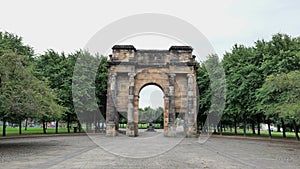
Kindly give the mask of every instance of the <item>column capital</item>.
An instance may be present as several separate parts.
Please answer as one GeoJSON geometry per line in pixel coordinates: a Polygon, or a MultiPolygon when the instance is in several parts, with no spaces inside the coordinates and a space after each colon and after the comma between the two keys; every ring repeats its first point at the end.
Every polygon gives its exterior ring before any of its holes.
{"type": "Polygon", "coordinates": [[[135,76],[136,74],[134,72],[130,72],[128,73],[129,79],[129,86],[134,86],[134,82],[135,76]]]}
{"type": "Polygon", "coordinates": [[[118,75],[116,74],[118,73],[114,72],[110,74],[111,78],[114,78],[118,75]]]}
{"type": "Polygon", "coordinates": [[[188,73],[187,76],[188,78],[196,76],[192,73],[188,73]]]}
{"type": "Polygon", "coordinates": [[[173,73],[169,73],[169,80],[170,86],[174,86],[175,81],[175,77],[177,75],[173,73]]]}
{"type": "Polygon", "coordinates": [[[137,74],[133,72],[129,72],[128,75],[128,76],[133,77],[137,74]]]}

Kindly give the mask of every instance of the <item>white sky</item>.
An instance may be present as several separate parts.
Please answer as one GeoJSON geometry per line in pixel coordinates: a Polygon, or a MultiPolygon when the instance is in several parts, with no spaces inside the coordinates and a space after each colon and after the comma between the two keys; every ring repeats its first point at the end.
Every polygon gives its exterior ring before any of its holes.
{"type": "Polygon", "coordinates": [[[158,87],[154,85],[150,85],[145,87],[140,91],[139,106],[140,108],[144,108],[145,107],[150,106],[150,107],[155,109],[159,107],[163,107],[164,109],[164,98],[163,100],[164,95],[161,89],[158,87]]]}
{"type": "MultiPolygon", "coordinates": [[[[50,0],[46,1],[36,0],[0,0],[0,30],[14,33],[23,37],[25,43],[29,44],[39,54],[50,48],[60,52],[70,53],[83,48],[91,37],[98,31],[105,26],[123,17],[143,13],[158,13],[171,15],[182,19],[190,23],[199,29],[208,39],[214,48],[217,54],[222,57],[226,50],[228,52],[235,43],[247,45],[251,45],[258,39],[270,39],[272,34],[279,33],[286,33],[293,36],[300,36],[300,24],[299,20],[300,12],[300,1],[288,0],[284,1],[280,0],[250,0],[246,1],[230,0],[209,1],[191,0],[187,1],[177,0],[153,0],[149,1],[133,0],[108,0],[104,1],[94,0],[85,1],[71,0],[50,0]]],[[[168,49],[174,41],[169,41],[164,39],[156,40],[157,43],[152,43],[153,37],[148,37],[149,43],[147,43],[147,38],[141,39],[137,38],[131,42],[138,48],[163,48],[168,49]]]]}
{"type": "MultiPolygon", "coordinates": [[[[235,43],[241,43],[247,45],[252,45],[254,41],[261,38],[270,39],[271,35],[278,32],[285,33],[295,36],[300,36],[300,23],[298,18],[300,15],[300,1],[286,0],[288,1],[272,0],[256,0],[240,1],[234,0],[210,1],[188,0],[190,1],[164,0],[154,0],[148,1],[134,0],[122,1],[111,0],[102,2],[94,0],[87,1],[69,0],[50,0],[46,1],[36,0],[6,0],[4,1],[0,0],[0,30],[12,32],[17,34],[23,37],[25,42],[33,46],[37,53],[41,53],[47,49],[51,48],[57,51],[63,51],[69,53],[84,47],[89,39],[98,31],[105,26],[123,17],[141,13],[159,13],[172,15],[182,19],[190,23],[199,29],[208,39],[212,44],[218,55],[222,55],[225,51],[229,51],[235,43]]],[[[157,48],[157,46],[168,49],[170,43],[160,41],[159,45],[156,43],[136,43],[137,48],[157,48]]]]}

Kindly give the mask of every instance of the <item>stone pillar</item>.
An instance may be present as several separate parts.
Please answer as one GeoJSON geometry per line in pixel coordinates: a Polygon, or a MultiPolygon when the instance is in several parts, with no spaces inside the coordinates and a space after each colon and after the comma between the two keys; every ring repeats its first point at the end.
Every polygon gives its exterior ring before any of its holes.
{"type": "Polygon", "coordinates": [[[167,136],[173,137],[176,136],[176,132],[175,115],[175,74],[169,74],[169,109],[168,126],[168,132],[167,136]]]}
{"type": "Polygon", "coordinates": [[[164,136],[168,136],[168,132],[169,120],[169,96],[167,95],[164,96],[164,103],[165,103],[164,107],[165,105],[164,110],[164,116],[163,114],[164,120],[164,136]]]}
{"type": "Polygon", "coordinates": [[[128,104],[127,118],[126,135],[128,136],[135,136],[134,118],[134,101],[134,78],[135,74],[133,73],[128,73],[129,79],[129,87],[128,104]]]}
{"type": "Polygon", "coordinates": [[[196,108],[197,108],[195,103],[196,97],[196,92],[194,86],[196,82],[195,83],[195,78],[194,74],[189,74],[187,75],[188,81],[188,89],[187,98],[188,104],[187,108],[188,112],[185,115],[185,128],[186,136],[188,137],[192,137],[196,136],[196,132],[195,121],[196,108]]]}
{"type": "Polygon", "coordinates": [[[108,104],[107,108],[110,109],[106,112],[108,112],[106,119],[106,135],[109,136],[116,136],[117,132],[116,134],[116,78],[117,74],[116,73],[112,73],[111,72],[109,80],[111,82],[109,83],[110,85],[107,92],[108,95],[107,99],[108,104]]]}
{"type": "Polygon", "coordinates": [[[134,97],[134,136],[138,136],[138,122],[139,118],[138,120],[139,110],[139,97],[140,96],[136,95],[134,97]]]}

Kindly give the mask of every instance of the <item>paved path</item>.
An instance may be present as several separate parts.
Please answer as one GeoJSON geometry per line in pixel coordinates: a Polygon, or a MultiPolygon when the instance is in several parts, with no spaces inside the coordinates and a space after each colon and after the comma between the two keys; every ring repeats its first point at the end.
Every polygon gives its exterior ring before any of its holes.
{"type": "Polygon", "coordinates": [[[106,137],[102,135],[77,136],[44,137],[40,138],[0,139],[0,168],[37,168],[41,169],[74,168],[154,168],[289,168],[294,169],[300,167],[300,143],[296,142],[285,143],[274,141],[248,140],[241,139],[219,138],[211,138],[203,144],[199,144],[197,139],[183,139],[179,136],[175,138],[167,138],[162,136],[161,132],[151,133],[141,133],[140,137],[134,138],[130,138],[120,135],[117,137],[106,137]]]}

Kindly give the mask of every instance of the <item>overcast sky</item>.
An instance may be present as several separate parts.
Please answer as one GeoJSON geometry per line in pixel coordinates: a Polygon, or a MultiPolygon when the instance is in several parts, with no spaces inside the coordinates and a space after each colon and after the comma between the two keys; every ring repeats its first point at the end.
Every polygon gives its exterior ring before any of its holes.
{"type": "MultiPolygon", "coordinates": [[[[105,26],[123,17],[143,13],[158,13],[171,15],[182,19],[190,23],[199,29],[208,39],[214,48],[217,54],[221,56],[232,47],[235,43],[247,45],[251,45],[258,39],[270,39],[272,34],[279,33],[286,33],[293,36],[300,36],[300,24],[299,20],[300,12],[300,1],[286,0],[252,0],[244,1],[230,0],[210,1],[188,0],[190,1],[164,0],[153,0],[149,1],[133,0],[122,0],[116,1],[114,0],[104,1],[48,0],[50,1],[32,0],[5,0],[7,1],[0,0],[0,30],[14,33],[23,37],[24,41],[28,44],[33,47],[37,54],[41,53],[50,48],[60,52],[70,53],[83,48],[91,37],[98,31],[105,26]]],[[[163,48],[168,49],[173,42],[163,39],[158,41],[161,43],[147,43],[147,38],[141,39],[135,39],[131,41],[137,48],[163,48]]],[[[148,37],[149,42],[158,37],[148,37]]]]}

